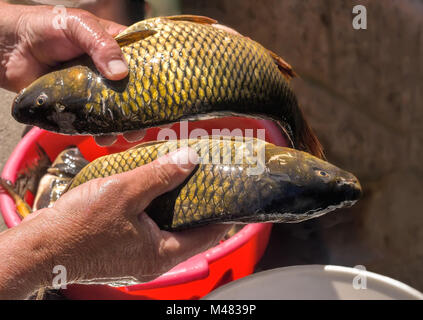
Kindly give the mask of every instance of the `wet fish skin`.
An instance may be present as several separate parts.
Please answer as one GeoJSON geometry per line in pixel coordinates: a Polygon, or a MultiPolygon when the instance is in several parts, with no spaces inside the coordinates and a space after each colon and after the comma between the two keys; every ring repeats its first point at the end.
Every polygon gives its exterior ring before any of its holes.
{"type": "Polygon", "coordinates": [[[72,178],[83,168],[90,162],[84,158],[80,151],[77,147],[68,147],[60,153],[55,159],[51,166],[47,170],[47,172],[53,175],[60,177],[65,177],[72,178]]]}
{"type": "Polygon", "coordinates": [[[59,176],[47,173],[40,180],[36,196],[35,195],[34,202],[32,207],[32,211],[36,211],[45,208],[52,207],[55,201],[57,201],[69,184],[72,179],[68,177],[64,176],[59,176]]]}
{"type": "Polygon", "coordinates": [[[168,152],[184,146],[190,146],[202,157],[202,161],[190,177],[176,189],[155,199],[146,210],[149,215],[163,230],[178,230],[211,223],[298,222],[322,215],[339,207],[350,206],[359,198],[361,191],[360,183],[353,175],[307,153],[293,149],[281,147],[259,140],[246,139],[242,141],[226,138],[219,140],[209,138],[198,139],[152,142],[140,145],[126,151],[98,158],[82,169],[69,186],[69,190],[95,178],[105,177],[131,170],[154,160],[168,152]],[[253,153],[242,158],[242,161],[236,161],[236,152],[252,146],[253,153]],[[261,164],[263,170],[258,174],[249,174],[248,169],[258,169],[261,164]],[[254,165],[255,157],[261,154],[264,158],[254,165]],[[211,162],[212,154],[220,161],[211,162]]]}
{"type": "Polygon", "coordinates": [[[281,123],[283,128],[294,147],[322,157],[321,147],[304,118],[294,94],[287,81],[293,74],[291,67],[281,58],[247,37],[228,33],[211,25],[214,20],[202,17],[160,17],[142,21],[130,27],[117,37],[129,66],[129,76],[122,81],[110,81],[102,77],[87,57],[75,61],[68,67],[48,74],[38,79],[16,97],[11,111],[17,121],[36,125],[47,130],[68,134],[97,134],[117,133],[166,124],[184,119],[196,119],[205,114],[225,115],[240,114],[245,116],[274,119],[281,123]]]}
{"type": "Polygon", "coordinates": [[[47,173],[43,175],[39,182],[33,205],[33,211],[53,206],[54,202],[61,196],[68,186],[74,176],[90,162],[85,159],[78,148],[70,146],[58,154],[51,166],[47,169],[47,173]]]}

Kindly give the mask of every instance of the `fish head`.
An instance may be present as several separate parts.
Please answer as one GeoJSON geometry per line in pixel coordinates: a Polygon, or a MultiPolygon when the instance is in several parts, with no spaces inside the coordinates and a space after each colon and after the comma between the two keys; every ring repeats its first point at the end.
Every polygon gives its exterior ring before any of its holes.
{"type": "Polygon", "coordinates": [[[299,221],[318,216],[338,208],[351,206],[359,199],[362,193],[362,189],[358,180],[354,175],[308,153],[288,148],[277,147],[268,155],[267,166],[269,174],[280,183],[282,192],[280,199],[276,199],[276,206],[282,207],[286,206],[294,209],[289,215],[293,221],[299,221]]]}
{"type": "Polygon", "coordinates": [[[88,79],[92,75],[89,68],[81,66],[75,66],[73,67],[48,73],[36,80],[16,96],[12,106],[12,116],[19,122],[36,126],[50,131],[74,134],[74,123],[80,115],[81,110],[88,99],[87,94],[88,79]]]}

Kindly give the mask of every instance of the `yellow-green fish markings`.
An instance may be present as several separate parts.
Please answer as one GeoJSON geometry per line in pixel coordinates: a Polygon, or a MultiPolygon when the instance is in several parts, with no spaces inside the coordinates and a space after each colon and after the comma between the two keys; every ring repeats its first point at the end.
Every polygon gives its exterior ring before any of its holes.
{"type": "Polygon", "coordinates": [[[120,81],[110,81],[101,76],[88,57],[83,57],[38,79],[18,95],[14,102],[12,113],[16,120],[52,131],[68,134],[89,134],[93,135],[117,133],[160,125],[186,119],[201,119],[204,115],[223,116],[232,114],[277,120],[294,147],[322,157],[321,146],[308,125],[297,103],[295,95],[287,82],[294,74],[289,64],[275,54],[249,38],[241,35],[229,33],[212,25],[217,22],[210,18],[193,16],[174,16],[148,19],[132,25],[116,38],[129,65],[129,76],[120,81]]]}
{"type": "Polygon", "coordinates": [[[212,222],[222,223],[281,222],[298,222],[322,215],[337,208],[352,205],[361,194],[361,187],[358,181],[352,174],[342,170],[329,163],[302,151],[281,147],[256,139],[246,139],[202,137],[198,139],[148,142],[123,152],[103,156],[90,163],[77,174],[69,186],[72,189],[92,179],[108,176],[128,171],[148,163],[169,152],[186,145],[196,150],[202,160],[189,178],[174,190],[155,199],[146,210],[149,215],[162,229],[175,230],[206,224],[212,222]]]}

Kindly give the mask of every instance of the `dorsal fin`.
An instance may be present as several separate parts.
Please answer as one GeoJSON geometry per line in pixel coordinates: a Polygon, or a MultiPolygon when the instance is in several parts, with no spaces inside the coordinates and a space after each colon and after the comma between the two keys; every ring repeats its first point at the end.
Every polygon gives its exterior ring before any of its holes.
{"type": "Polygon", "coordinates": [[[274,60],[278,67],[278,68],[287,80],[297,76],[297,75],[293,70],[290,64],[287,63],[283,58],[279,56],[275,53],[270,50],[267,49],[269,53],[274,60]]]}
{"type": "Polygon", "coordinates": [[[198,23],[203,24],[216,24],[217,22],[217,20],[205,16],[189,15],[175,15],[173,16],[169,16],[163,17],[163,18],[176,21],[185,21],[198,23]]]}
{"type": "Polygon", "coordinates": [[[115,39],[121,47],[144,39],[150,36],[155,34],[157,31],[153,30],[149,30],[145,29],[147,30],[142,30],[131,32],[126,34],[118,35],[115,39]]]}

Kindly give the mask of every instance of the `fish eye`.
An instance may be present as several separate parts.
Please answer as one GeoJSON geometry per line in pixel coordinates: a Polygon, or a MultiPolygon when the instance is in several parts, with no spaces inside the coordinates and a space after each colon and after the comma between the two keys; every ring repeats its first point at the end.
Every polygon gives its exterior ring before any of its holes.
{"type": "Polygon", "coordinates": [[[317,174],[318,175],[322,177],[328,177],[329,175],[329,173],[325,172],[327,171],[316,169],[318,170],[315,170],[317,174]]]}
{"type": "Polygon", "coordinates": [[[37,106],[41,106],[45,104],[47,100],[48,97],[47,96],[45,93],[43,93],[39,95],[36,100],[36,104],[37,106]]]}

